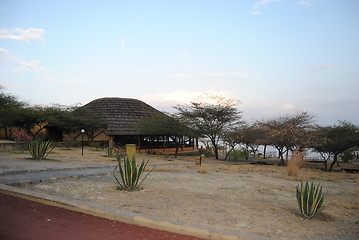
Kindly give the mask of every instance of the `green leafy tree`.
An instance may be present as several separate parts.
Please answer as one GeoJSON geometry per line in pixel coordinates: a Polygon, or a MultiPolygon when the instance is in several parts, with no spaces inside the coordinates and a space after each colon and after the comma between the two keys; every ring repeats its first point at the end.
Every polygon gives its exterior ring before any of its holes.
{"type": "Polygon", "coordinates": [[[184,124],[175,116],[171,116],[164,114],[159,114],[156,116],[139,122],[137,126],[137,130],[139,134],[143,135],[158,136],[162,136],[163,138],[168,137],[172,140],[174,144],[176,149],[175,153],[175,157],[177,157],[180,146],[184,136],[191,137],[195,137],[196,133],[191,129],[184,124]]]}
{"type": "Polygon", "coordinates": [[[105,131],[107,127],[107,124],[103,118],[89,109],[82,107],[78,107],[80,108],[75,108],[71,111],[68,119],[66,119],[64,127],[65,131],[68,131],[84,129],[89,141],[94,141],[94,138],[105,131]],[[98,131],[101,130],[103,131],[98,131]]]}
{"type": "Polygon", "coordinates": [[[24,108],[28,105],[24,102],[20,101],[15,97],[2,91],[0,93],[0,123],[5,130],[5,138],[7,139],[11,139],[13,134],[12,131],[12,127],[20,127],[24,124],[21,122],[23,118],[24,120],[24,108]]]}
{"type": "Polygon", "coordinates": [[[209,139],[213,147],[216,159],[218,159],[218,144],[224,133],[230,131],[230,129],[237,127],[240,121],[240,112],[236,109],[237,101],[233,99],[227,99],[222,96],[210,95],[208,97],[211,103],[201,100],[197,101],[193,101],[190,105],[182,105],[174,107],[180,112],[178,114],[185,123],[201,135],[209,139]]]}
{"type": "MultiPolygon", "coordinates": [[[[356,126],[348,122],[343,121],[338,124],[332,126],[318,127],[316,131],[316,137],[314,142],[312,146],[317,152],[321,153],[325,153],[329,154],[333,156],[333,160],[330,165],[329,170],[330,172],[333,168],[333,167],[337,162],[339,154],[340,154],[350,148],[355,147],[359,145],[359,128],[356,126]]],[[[328,170],[327,161],[325,165],[328,170]]]]}

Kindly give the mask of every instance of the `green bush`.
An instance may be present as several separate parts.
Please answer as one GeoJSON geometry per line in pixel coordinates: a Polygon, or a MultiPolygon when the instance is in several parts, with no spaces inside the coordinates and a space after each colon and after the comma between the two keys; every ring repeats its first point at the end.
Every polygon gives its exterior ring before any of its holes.
{"type": "Polygon", "coordinates": [[[118,157],[118,164],[115,168],[113,172],[113,174],[116,180],[119,185],[119,189],[122,190],[129,191],[133,191],[138,190],[143,182],[152,171],[154,167],[147,173],[141,181],[140,180],[141,175],[145,170],[149,160],[148,159],[145,163],[144,159],[138,168],[137,164],[136,159],[134,156],[131,162],[128,158],[129,157],[118,157]],[[120,177],[120,179],[115,175],[119,173],[120,177]]]}
{"type": "Polygon", "coordinates": [[[319,183],[316,187],[312,182],[310,186],[307,181],[303,186],[303,182],[301,182],[300,186],[298,185],[296,189],[296,195],[299,207],[301,214],[304,218],[311,218],[315,216],[322,206],[324,199],[325,194],[322,193],[322,185],[321,187],[319,183]]]}
{"type": "Polygon", "coordinates": [[[45,159],[48,155],[54,148],[55,147],[51,147],[52,143],[52,141],[42,141],[41,139],[37,138],[33,140],[32,140],[28,143],[28,147],[31,155],[33,159],[40,160],[45,159]]]}
{"type": "Polygon", "coordinates": [[[105,156],[108,157],[113,157],[114,155],[114,151],[112,147],[106,147],[105,150],[105,156]]]}
{"type": "Polygon", "coordinates": [[[228,156],[229,160],[232,161],[236,161],[238,160],[247,158],[249,155],[249,151],[245,148],[241,148],[239,149],[235,149],[230,152],[228,156]]]}
{"type": "Polygon", "coordinates": [[[349,161],[354,159],[354,154],[351,152],[353,151],[347,150],[345,151],[338,156],[342,159],[340,160],[342,160],[347,163],[348,161],[349,163],[349,161]]]}

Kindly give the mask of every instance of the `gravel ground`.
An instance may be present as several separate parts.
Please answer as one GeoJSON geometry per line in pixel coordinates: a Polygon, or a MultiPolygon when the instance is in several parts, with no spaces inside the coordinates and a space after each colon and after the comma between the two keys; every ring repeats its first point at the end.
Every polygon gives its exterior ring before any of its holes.
{"type": "MultiPolygon", "coordinates": [[[[127,192],[116,190],[116,183],[111,173],[98,173],[88,176],[58,178],[24,186],[35,191],[98,204],[113,208],[185,222],[214,227],[277,239],[312,239],[316,240],[323,239],[333,240],[338,239],[350,240],[359,239],[359,175],[340,172],[329,172],[303,168],[297,177],[288,177],[285,168],[273,166],[241,165],[228,165],[221,162],[205,159],[203,167],[195,167],[194,158],[186,157],[185,161],[161,156],[140,156],[139,159],[145,158],[150,159],[150,165],[158,165],[144,182],[142,190],[134,192],[127,192]],[[295,188],[301,180],[309,180],[322,185],[327,194],[324,204],[325,208],[311,220],[303,219],[299,214],[295,194],[295,188]]],[[[87,169],[100,168],[106,166],[112,168],[117,163],[112,159],[103,157],[103,153],[86,149],[83,158],[79,149],[69,151],[57,150],[50,156],[54,161],[32,161],[23,155],[0,155],[0,170],[7,175],[12,175],[23,171],[35,174],[42,171],[54,170],[66,172],[70,172],[69,167],[87,169]]]]}
{"type": "Polygon", "coordinates": [[[276,239],[358,239],[359,228],[358,187],[357,179],[346,179],[340,182],[321,181],[322,186],[328,193],[325,203],[325,209],[312,220],[303,219],[299,214],[295,197],[295,188],[299,181],[282,179],[277,171],[266,171],[263,166],[248,170],[241,166],[230,167],[226,166],[207,166],[201,169],[190,167],[175,167],[157,170],[151,173],[144,184],[142,190],[130,193],[117,190],[114,178],[111,174],[84,177],[79,179],[65,179],[50,183],[45,183],[27,186],[32,190],[98,204],[113,208],[190,223],[218,227],[224,229],[263,236],[276,239]]]}

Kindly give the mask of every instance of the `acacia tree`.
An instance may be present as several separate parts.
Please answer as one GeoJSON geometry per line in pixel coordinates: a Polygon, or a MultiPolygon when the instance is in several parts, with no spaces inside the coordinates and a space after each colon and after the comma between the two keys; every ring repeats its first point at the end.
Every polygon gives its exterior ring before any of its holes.
{"type": "Polygon", "coordinates": [[[163,114],[158,114],[158,115],[148,119],[144,119],[144,120],[139,122],[137,126],[137,132],[142,135],[164,136],[162,137],[168,136],[172,140],[174,144],[176,149],[175,153],[175,157],[177,157],[180,145],[181,145],[181,139],[183,139],[183,136],[196,137],[196,133],[178,120],[175,116],[171,116],[163,114]]]}
{"type": "Polygon", "coordinates": [[[178,114],[182,120],[197,132],[206,137],[210,140],[213,147],[216,159],[218,159],[218,144],[220,140],[224,133],[237,126],[241,117],[239,112],[236,107],[237,101],[233,99],[226,99],[225,97],[216,95],[208,95],[208,99],[213,103],[208,103],[208,101],[201,100],[192,102],[188,105],[180,105],[175,107],[179,112],[178,114]]]}
{"type": "MultiPolygon", "coordinates": [[[[105,120],[100,116],[89,109],[84,107],[75,107],[68,110],[69,114],[67,117],[62,119],[58,126],[66,132],[69,132],[73,130],[77,130],[84,129],[86,134],[88,138],[88,141],[93,142],[95,137],[96,137],[102,133],[106,130],[107,124],[105,120]],[[103,131],[98,131],[101,130],[103,131]]],[[[73,137],[76,138],[77,136],[73,137]]]]}
{"type": "Polygon", "coordinates": [[[290,151],[297,150],[301,151],[304,147],[308,146],[312,137],[313,123],[313,119],[314,117],[306,112],[302,112],[292,115],[288,115],[279,117],[265,121],[260,122],[262,129],[267,133],[266,140],[269,143],[277,149],[279,156],[281,165],[285,165],[284,159],[284,155],[290,151]]]}
{"type": "Polygon", "coordinates": [[[239,144],[241,143],[239,142],[238,141],[238,131],[240,131],[239,127],[238,129],[231,129],[231,130],[224,133],[222,137],[222,140],[228,145],[229,149],[229,150],[226,154],[225,159],[226,161],[230,154],[230,153],[235,151],[235,147],[239,144]]]}
{"type": "Polygon", "coordinates": [[[64,133],[78,129],[85,128],[90,141],[95,137],[94,133],[99,129],[107,126],[100,117],[86,109],[75,107],[70,107],[57,105],[49,106],[31,106],[17,99],[16,97],[0,92],[0,123],[5,130],[5,138],[9,139],[13,137],[12,128],[15,127],[19,132],[25,130],[28,134],[36,137],[43,132],[43,130],[50,127],[54,127],[60,130],[64,133]],[[37,127],[34,132],[34,126],[38,126],[37,127]]]}
{"type": "Polygon", "coordinates": [[[11,139],[13,134],[12,131],[15,127],[19,132],[25,130],[28,134],[33,135],[31,130],[37,121],[38,115],[35,109],[24,102],[20,101],[15,97],[1,92],[0,95],[0,122],[5,130],[5,139],[11,139]]]}
{"type": "MultiPolygon", "coordinates": [[[[351,123],[343,121],[336,125],[323,127],[318,127],[316,131],[316,137],[313,145],[312,146],[316,151],[322,154],[327,154],[333,156],[333,160],[329,168],[330,172],[337,161],[338,155],[348,149],[354,147],[359,146],[359,128],[351,123]]],[[[328,159],[325,159],[325,166],[328,170],[328,159]]]]}
{"type": "Polygon", "coordinates": [[[250,152],[254,155],[252,156],[255,157],[258,150],[259,144],[260,146],[262,142],[260,141],[261,139],[262,132],[259,125],[260,124],[254,123],[250,125],[244,125],[237,133],[237,142],[241,143],[245,145],[247,149],[250,148],[250,152]]]}

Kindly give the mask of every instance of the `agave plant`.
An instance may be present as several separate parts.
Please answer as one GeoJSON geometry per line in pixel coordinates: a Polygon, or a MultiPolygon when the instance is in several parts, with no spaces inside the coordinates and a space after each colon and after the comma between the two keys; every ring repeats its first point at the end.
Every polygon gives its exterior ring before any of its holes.
{"type": "Polygon", "coordinates": [[[37,138],[35,139],[30,141],[28,145],[29,150],[31,155],[33,159],[40,160],[45,159],[48,155],[54,148],[55,147],[51,147],[52,141],[42,141],[41,139],[37,138]]]}
{"type": "Polygon", "coordinates": [[[321,187],[319,183],[316,187],[312,182],[310,186],[307,181],[304,185],[302,181],[299,187],[299,184],[296,189],[296,195],[299,206],[299,211],[300,209],[301,215],[305,218],[311,218],[315,216],[322,206],[324,199],[325,194],[322,193],[322,185],[321,187]]]}
{"type": "Polygon", "coordinates": [[[149,160],[148,159],[145,163],[144,159],[141,164],[138,166],[136,160],[135,155],[132,159],[132,161],[127,158],[129,157],[123,157],[125,158],[119,157],[117,158],[118,162],[118,164],[115,168],[113,172],[113,174],[116,180],[119,185],[119,189],[129,191],[133,191],[138,190],[143,182],[152,171],[154,167],[140,180],[141,175],[145,170],[149,160]],[[118,172],[120,175],[120,181],[119,179],[116,175],[118,172]],[[122,163],[123,160],[123,165],[122,163]]]}

